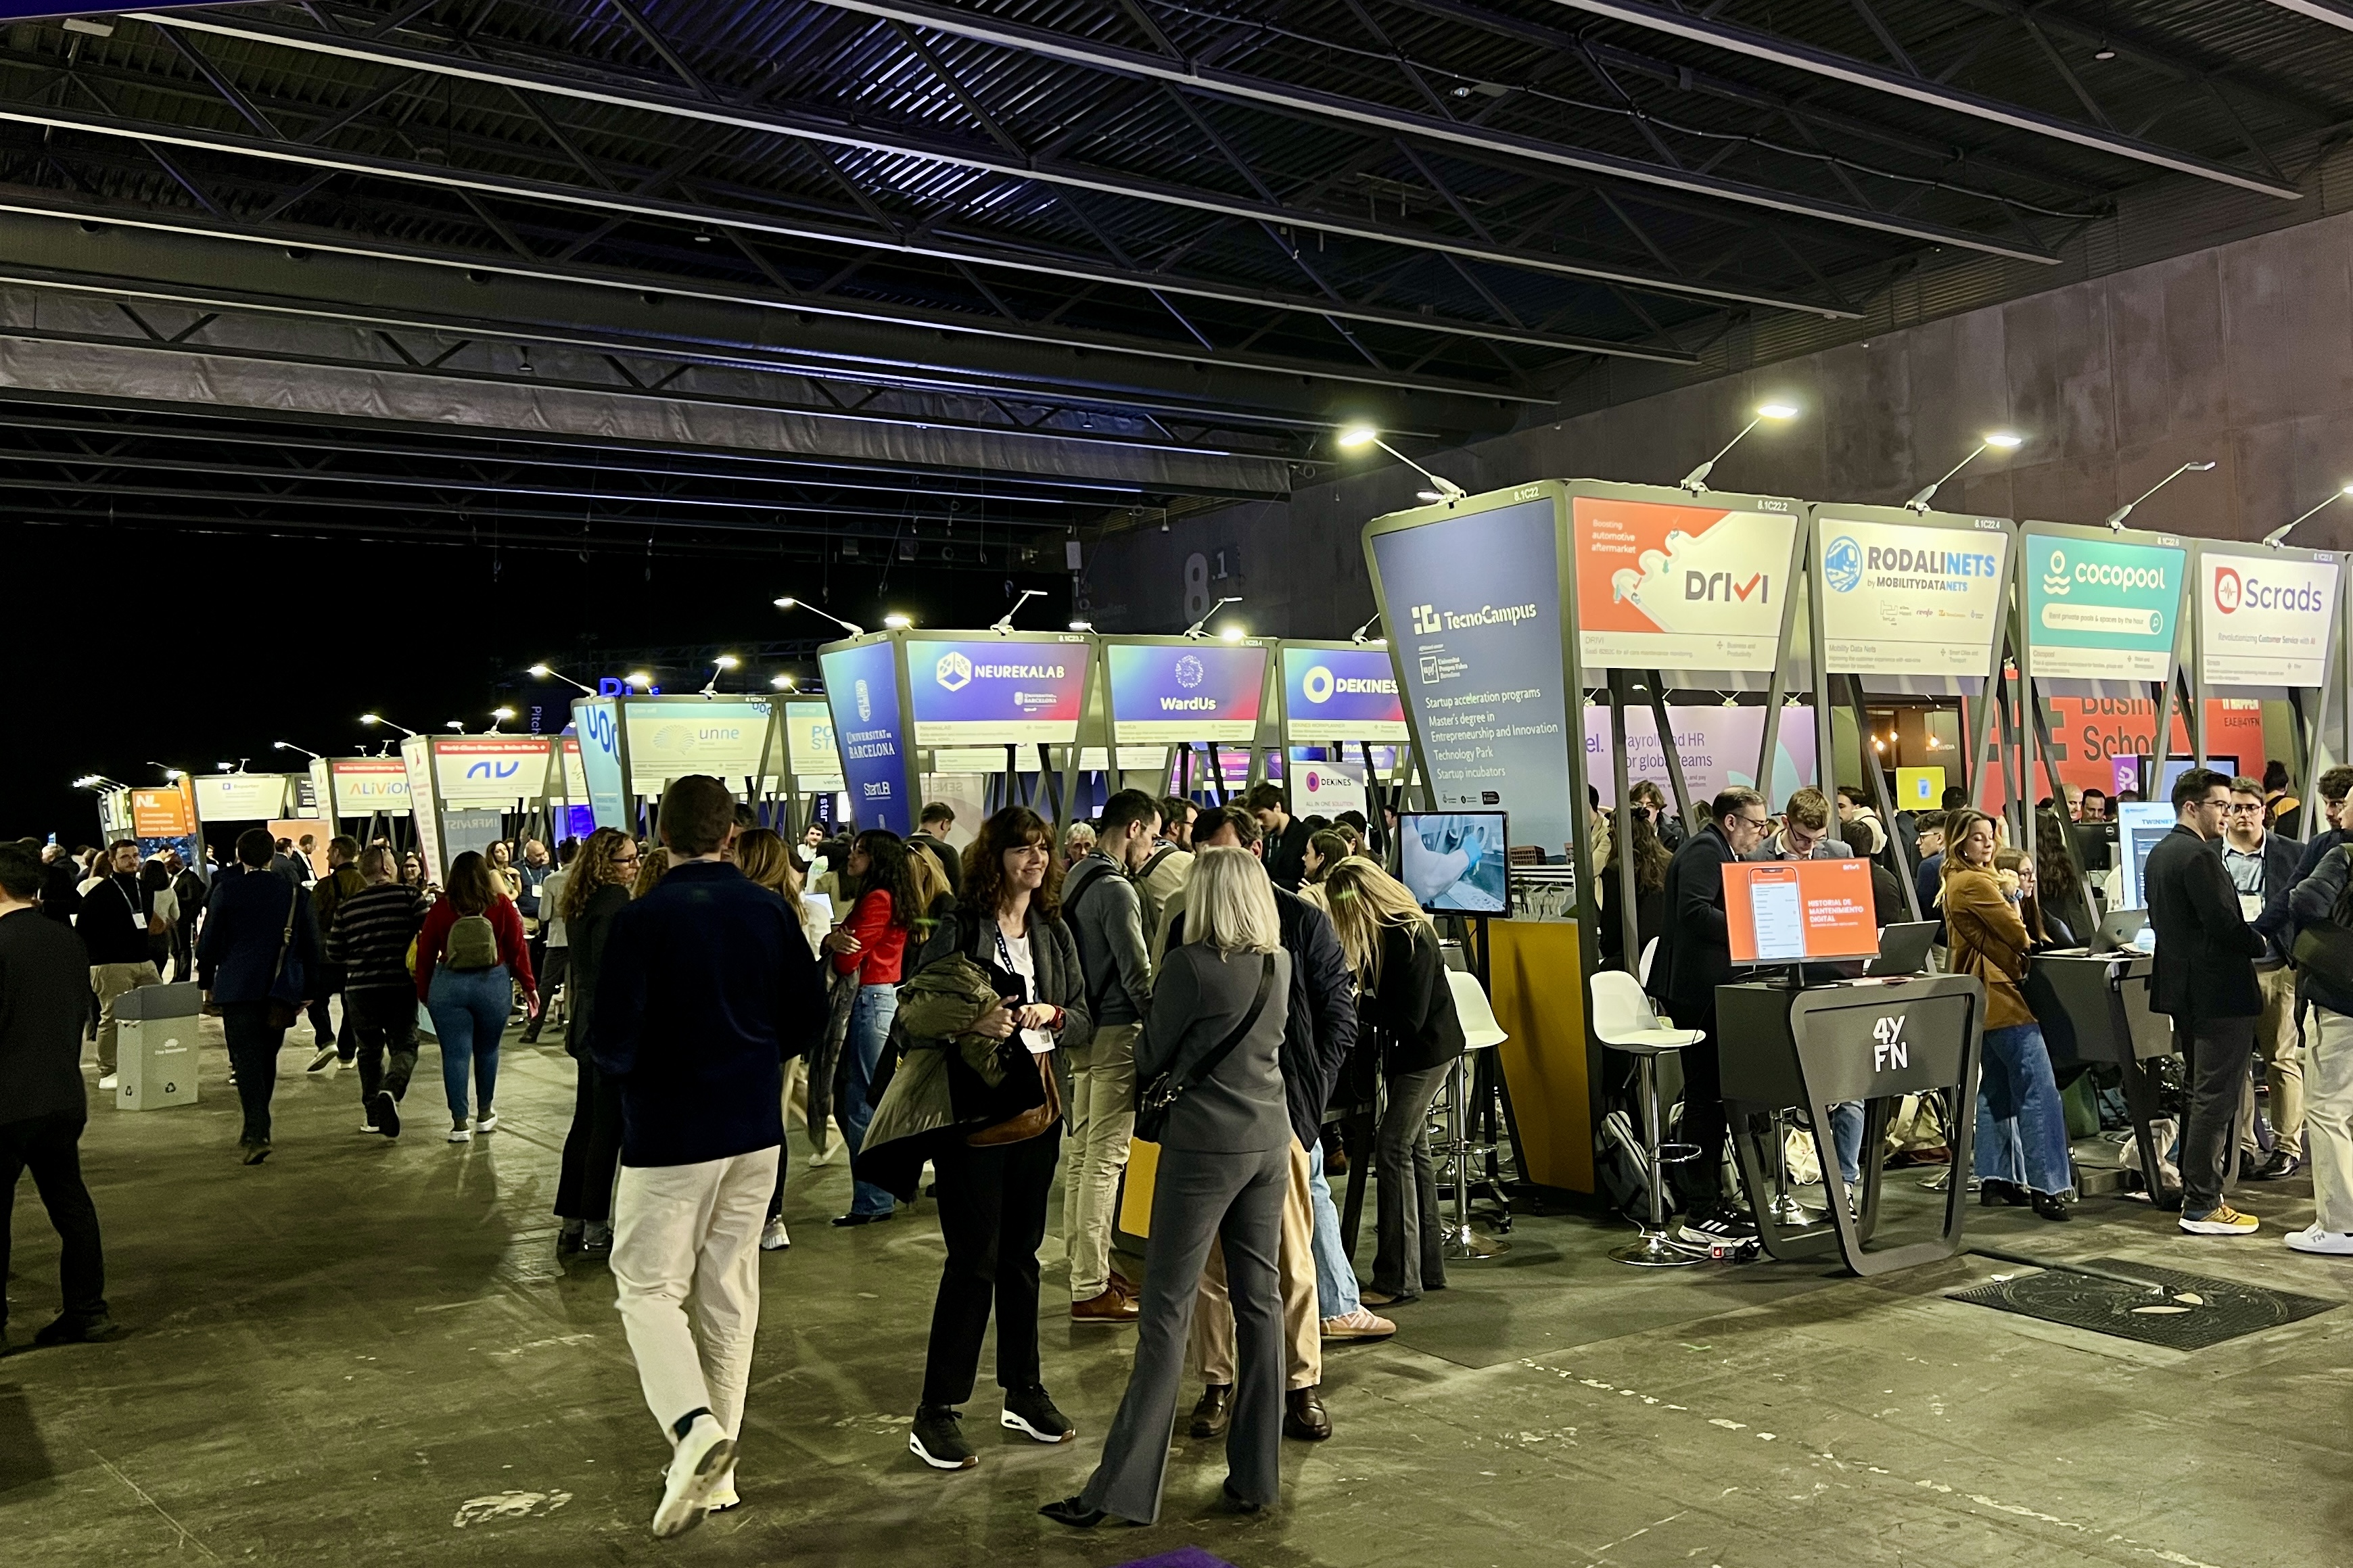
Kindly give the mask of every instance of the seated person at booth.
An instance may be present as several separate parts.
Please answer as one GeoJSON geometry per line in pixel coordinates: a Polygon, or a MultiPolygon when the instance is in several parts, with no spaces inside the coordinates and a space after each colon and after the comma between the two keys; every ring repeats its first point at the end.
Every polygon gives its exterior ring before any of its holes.
{"type": "Polygon", "coordinates": [[[1941,810],[1921,813],[1916,819],[1916,860],[1914,869],[1915,890],[1924,918],[1933,919],[1940,893],[1942,859],[1946,846],[1947,814],[1941,810]]]}
{"type": "MultiPolygon", "coordinates": [[[[1817,860],[1857,858],[1856,851],[1831,831],[1831,805],[1820,790],[1805,787],[1788,796],[1780,826],[1743,860],[1817,860]]],[[[1841,1173],[1850,1192],[1860,1179],[1859,1165],[1864,1122],[1863,1107],[1860,1101],[1843,1101],[1831,1106],[1832,1142],[1841,1173]]]]}

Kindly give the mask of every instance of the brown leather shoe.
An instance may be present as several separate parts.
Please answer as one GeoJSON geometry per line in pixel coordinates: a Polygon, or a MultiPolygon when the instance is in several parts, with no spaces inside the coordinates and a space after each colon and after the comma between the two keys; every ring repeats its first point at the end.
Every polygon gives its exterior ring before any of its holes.
{"type": "Polygon", "coordinates": [[[1086,1300],[1075,1302],[1071,1306],[1071,1317],[1074,1321],[1090,1322],[1123,1323],[1136,1321],[1140,1315],[1140,1305],[1113,1287],[1086,1300]]]}
{"type": "Polygon", "coordinates": [[[1320,1399],[1320,1392],[1316,1386],[1287,1392],[1282,1430],[1284,1436],[1303,1441],[1320,1442],[1332,1436],[1333,1426],[1320,1399]]]}
{"type": "Polygon", "coordinates": [[[1107,1288],[1124,1294],[1131,1300],[1140,1301],[1141,1296],[1141,1286],[1129,1279],[1115,1268],[1109,1271],[1107,1288]]]}
{"type": "Polygon", "coordinates": [[[1225,1433],[1230,1423],[1233,1388],[1230,1384],[1208,1384],[1192,1414],[1189,1434],[1196,1438],[1213,1438],[1225,1433]]]}

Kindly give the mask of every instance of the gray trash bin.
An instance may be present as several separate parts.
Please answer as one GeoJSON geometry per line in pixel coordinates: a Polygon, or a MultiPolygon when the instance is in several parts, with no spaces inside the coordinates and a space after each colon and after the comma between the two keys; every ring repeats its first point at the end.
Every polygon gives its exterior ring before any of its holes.
{"type": "Polygon", "coordinates": [[[142,987],[123,994],[116,1003],[119,1031],[117,1109],[130,1110],[150,1110],[198,1102],[197,1026],[202,988],[191,983],[142,987]]]}

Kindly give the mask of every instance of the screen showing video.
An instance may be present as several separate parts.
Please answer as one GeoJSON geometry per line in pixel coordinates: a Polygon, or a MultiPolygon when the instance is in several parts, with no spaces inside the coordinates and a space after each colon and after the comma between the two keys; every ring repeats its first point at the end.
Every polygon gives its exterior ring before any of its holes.
{"type": "Polygon", "coordinates": [[[1400,877],[1423,909],[1432,911],[1503,915],[1508,913],[1506,815],[1501,811],[1433,814],[1400,814],[1400,877]]]}

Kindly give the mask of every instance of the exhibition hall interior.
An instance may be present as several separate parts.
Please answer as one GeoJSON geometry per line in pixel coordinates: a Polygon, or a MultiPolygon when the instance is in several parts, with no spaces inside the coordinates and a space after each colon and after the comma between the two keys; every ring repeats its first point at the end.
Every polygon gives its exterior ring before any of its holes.
{"type": "Polygon", "coordinates": [[[2035,1568],[2327,1568],[2347,1560],[2353,1205],[2353,0],[267,0],[102,12],[0,0],[0,535],[10,590],[0,773],[0,1563],[1042,1565],[1062,1568],[2031,1564],[2035,1568]]]}

